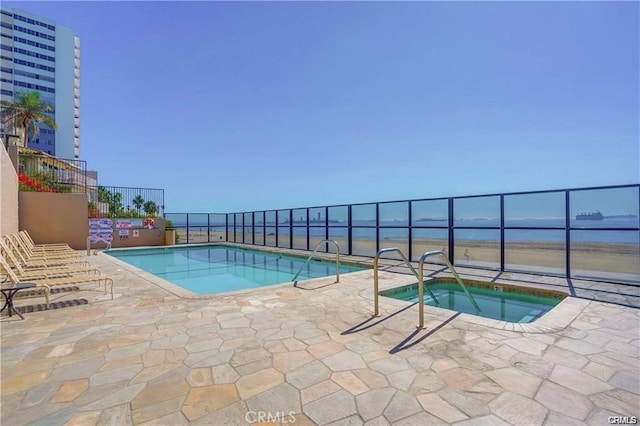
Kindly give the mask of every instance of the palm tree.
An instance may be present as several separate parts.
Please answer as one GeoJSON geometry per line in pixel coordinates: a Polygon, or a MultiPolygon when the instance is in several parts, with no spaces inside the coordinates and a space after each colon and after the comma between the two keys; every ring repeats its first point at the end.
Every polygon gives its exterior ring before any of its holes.
{"type": "Polygon", "coordinates": [[[132,202],[139,214],[140,212],[140,210],[143,206],[145,202],[142,196],[140,194],[133,198],[132,202]]]}
{"type": "Polygon", "coordinates": [[[55,120],[45,114],[54,111],[53,107],[40,99],[40,93],[36,91],[29,92],[24,92],[16,93],[17,101],[2,101],[1,120],[6,123],[13,120],[17,121],[18,126],[24,128],[24,145],[26,148],[28,140],[33,140],[39,133],[39,129],[36,123],[42,123],[55,130],[56,126],[55,120]],[[31,138],[27,137],[31,132],[31,138]]]}
{"type": "Polygon", "coordinates": [[[146,202],[145,202],[143,207],[146,214],[149,217],[155,216],[158,210],[158,207],[154,201],[148,201],[146,202]]]}

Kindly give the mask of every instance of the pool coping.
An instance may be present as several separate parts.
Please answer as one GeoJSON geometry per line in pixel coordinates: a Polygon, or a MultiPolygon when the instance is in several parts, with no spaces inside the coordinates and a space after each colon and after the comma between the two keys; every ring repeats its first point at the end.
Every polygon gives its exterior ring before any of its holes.
{"type": "MultiPolygon", "coordinates": [[[[334,276],[326,276],[294,282],[285,282],[245,289],[209,294],[201,294],[195,293],[169,281],[141,269],[103,251],[97,253],[98,256],[105,256],[112,261],[124,269],[176,296],[181,298],[196,299],[206,299],[216,297],[230,297],[249,293],[266,289],[273,289],[292,286],[293,287],[303,283],[306,285],[311,284],[321,284],[325,285],[336,284],[340,284],[339,282],[325,283],[329,279],[334,280],[334,276]]],[[[124,251],[144,249],[165,248],[177,247],[175,246],[146,246],[142,247],[120,248],[113,250],[124,251]]],[[[225,244],[217,243],[209,243],[205,244],[200,244],[177,246],[183,248],[215,245],[233,247],[225,244]]],[[[369,267],[364,270],[345,273],[339,276],[365,273],[369,271],[369,267]]],[[[350,262],[345,264],[351,266],[365,267],[364,266],[350,262]]],[[[266,250],[259,250],[265,252],[274,253],[278,252],[266,250]]],[[[325,261],[328,259],[320,258],[325,261]]]]}
{"type": "MultiPolygon", "coordinates": [[[[539,319],[530,323],[516,323],[492,319],[478,316],[466,313],[461,313],[455,318],[475,325],[515,332],[530,333],[547,333],[561,330],[565,328],[574,321],[581,312],[588,306],[591,301],[577,298],[567,295],[561,302],[546,313],[539,319]]],[[[417,302],[409,302],[381,295],[382,291],[389,290],[407,285],[415,284],[415,282],[408,282],[403,284],[385,285],[383,289],[379,289],[380,305],[390,305],[400,308],[405,308],[413,304],[417,306],[417,302]]],[[[452,314],[459,312],[428,305],[424,305],[424,309],[425,313],[432,313],[440,315],[452,314]]],[[[491,282],[495,285],[513,286],[513,284],[504,283],[500,281],[491,282]]],[[[366,291],[372,300],[373,296],[371,291],[366,291]]],[[[368,296],[361,291],[359,295],[366,297],[368,296]]],[[[518,286],[536,289],[536,287],[518,286]]],[[[385,272],[385,274],[395,274],[391,272],[385,272]]]]}
{"type": "MultiPolygon", "coordinates": [[[[456,320],[461,320],[474,325],[509,331],[528,333],[547,333],[561,330],[567,327],[589,304],[590,300],[580,299],[568,295],[561,302],[539,319],[531,323],[520,324],[486,318],[464,313],[458,313],[456,320]]],[[[192,299],[206,299],[222,297],[231,297],[270,289],[274,290],[289,287],[294,287],[293,282],[286,282],[267,286],[206,295],[197,294],[147,272],[112,256],[107,257],[124,268],[158,287],[178,297],[192,299]]],[[[394,276],[393,283],[380,283],[379,292],[409,284],[416,278],[412,275],[380,270],[378,275],[394,276]]],[[[222,243],[215,242],[174,246],[148,246],[117,249],[118,251],[144,249],[183,247],[212,246],[218,245],[239,248],[245,248],[235,243],[222,243]]],[[[303,256],[292,254],[290,249],[266,246],[260,246],[249,250],[263,251],[270,253],[281,253],[297,257],[306,258],[303,256]]],[[[322,284],[319,288],[336,283],[333,276],[316,278],[299,282],[307,285],[322,284]]],[[[405,308],[412,303],[396,299],[385,297],[381,301],[381,305],[390,305],[395,308],[405,308]]],[[[354,261],[343,262],[348,265],[362,267],[363,271],[351,272],[340,276],[372,273],[372,266],[354,261]]],[[[447,309],[425,305],[425,314],[431,310],[434,315],[445,316],[454,312],[447,309]]],[[[358,290],[359,295],[373,302],[373,292],[372,287],[358,290]]],[[[332,261],[331,257],[334,253],[318,253],[318,258],[327,261],[332,261]]],[[[496,280],[490,284],[514,287],[512,283],[496,280]]],[[[532,289],[541,289],[532,282],[532,289]]],[[[107,255],[100,251],[97,255],[107,255]]],[[[528,287],[526,286],[514,285],[518,287],[528,287]]]]}

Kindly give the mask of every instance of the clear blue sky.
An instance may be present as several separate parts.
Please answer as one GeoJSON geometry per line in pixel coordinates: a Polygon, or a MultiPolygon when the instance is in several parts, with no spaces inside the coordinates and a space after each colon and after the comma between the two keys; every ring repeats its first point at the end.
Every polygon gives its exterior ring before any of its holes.
{"type": "Polygon", "coordinates": [[[275,3],[179,2],[4,2],[4,7],[14,7],[50,18],[75,30],[81,41],[81,158],[99,172],[101,184],[164,188],[167,212],[223,212],[516,191],[634,183],[640,182],[639,4],[635,2],[425,2],[395,3],[281,2],[275,3]]]}

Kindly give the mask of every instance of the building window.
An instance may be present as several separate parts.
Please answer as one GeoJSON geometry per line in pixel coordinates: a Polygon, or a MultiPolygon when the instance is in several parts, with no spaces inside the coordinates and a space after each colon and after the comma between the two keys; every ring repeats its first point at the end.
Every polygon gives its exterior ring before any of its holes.
{"type": "Polygon", "coordinates": [[[52,31],[55,31],[55,26],[47,24],[43,22],[37,21],[33,19],[21,16],[22,15],[14,14],[14,19],[34,25],[37,25],[48,29],[52,31]]]}
{"type": "Polygon", "coordinates": [[[55,47],[41,43],[19,37],[16,36],[14,39],[15,41],[26,44],[43,49],[55,52],[55,47]]]}
{"type": "Polygon", "coordinates": [[[53,62],[55,62],[55,58],[50,56],[41,54],[36,52],[28,51],[17,47],[13,47],[13,52],[23,54],[29,56],[47,60],[53,62]]]}
{"type": "Polygon", "coordinates": [[[14,80],[14,85],[19,87],[23,87],[31,89],[34,89],[42,91],[51,93],[55,93],[55,89],[53,88],[46,87],[29,83],[24,82],[16,80],[14,80]]]}
{"type": "Polygon", "coordinates": [[[13,96],[13,91],[2,89],[0,89],[0,92],[2,95],[13,96]]]}
{"type": "Polygon", "coordinates": [[[17,25],[13,25],[13,30],[32,35],[52,41],[55,41],[55,37],[53,36],[38,32],[38,31],[31,30],[17,25]]]}
{"type": "Polygon", "coordinates": [[[55,79],[51,77],[45,76],[39,74],[31,73],[20,70],[16,70],[14,75],[18,75],[32,78],[36,79],[50,82],[55,83],[55,79]]]}
{"type": "MultiPolygon", "coordinates": [[[[16,58],[14,58],[13,61],[14,63],[31,67],[41,69],[46,71],[55,72],[55,68],[40,64],[35,64],[35,63],[16,58]]],[[[7,58],[3,57],[2,59],[7,59],[11,60],[11,58],[7,58]]]]}

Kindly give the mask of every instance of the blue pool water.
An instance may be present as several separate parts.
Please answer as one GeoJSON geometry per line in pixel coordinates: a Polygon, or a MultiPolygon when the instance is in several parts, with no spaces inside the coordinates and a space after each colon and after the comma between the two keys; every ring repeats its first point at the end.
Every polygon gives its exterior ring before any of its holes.
{"type": "MultiPolygon", "coordinates": [[[[131,250],[109,250],[105,253],[197,294],[213,294],[248,289],[282,283],[291,282],[293,277],[304,263],[306,259],[261,251],[218,245],[213,246],[181,247],[131,250]]],[[[298,281],[326,276],[336,275],[336,262],[311,260],[305,267],[297,279],[298,281]]],[[[363,268],[340,264],[340,274],[363,270],[363,268]]]]}
{"type": "MultiPolygon", "coordinates": [[[[561,299],[504,291],[497,291],[490,289],[466,286],[481,309],[478,313],[459,284],[431,282],[429,287],[436,297],[441,306],[438,307],[454,311],[468,313],[484,317],[515,323],[527,323],[535,321],[562,301],[561,299]]],[[[417,284],[414,284],[380,292],[380,295],[416,303],[418,299],[418,291],[417,284]]],[[[424,299],[425,305],[437,306],[435,302],[425,290],[424,299]]]]}

